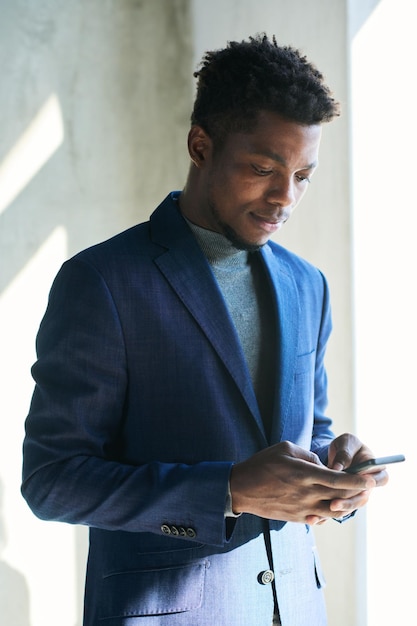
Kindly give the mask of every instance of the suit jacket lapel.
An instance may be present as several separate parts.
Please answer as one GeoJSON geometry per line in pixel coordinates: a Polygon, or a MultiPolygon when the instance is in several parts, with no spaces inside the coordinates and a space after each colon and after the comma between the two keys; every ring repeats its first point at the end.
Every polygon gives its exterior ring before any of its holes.
{"type": "Polygon", "coordinates": [[[281,259],[275,255],[268,244],[261,249],[261,254],[269,273],[276,308],[276,316],[278,325],[277,340],[277,352],[276,377],[277,383],[275,392],[274,417],[272,426],[271,441],[275,442],[284,439],[291,439],[291,424],[287,420],[293,386],[297,355],[299,327],[299,303],[297,287],[290,267],[281,259]]]}
{"type": "Polygon", "coordinates": [[[222,295],[208,263],[189,228],[179,212],[175,202],[169,196],[151,216],[151,236],[153,241],[167,249],[155,259],[155,263],[199,325],[223,362],[238,387],[263,434],[264,429],[249,373],[239,340],[222,295]]]}

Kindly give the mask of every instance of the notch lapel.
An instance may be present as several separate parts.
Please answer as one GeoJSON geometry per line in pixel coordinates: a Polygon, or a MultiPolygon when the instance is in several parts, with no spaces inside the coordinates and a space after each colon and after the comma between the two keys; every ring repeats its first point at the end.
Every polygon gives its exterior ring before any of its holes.
{"type": "Polygon", "coordinates": [[[169,196],[151,216],[151,232],[152,240],[165,248],[164,252],[155,258],[155,263],[173,289],[199,325],[225,366],[244,398],[264,437],[265,433],[250,375],[237,333],[220,290],[208,263],[195,238],[181,215],[175,202],[169,196]]]}
{"type": "Polygon", "coordinates": [[[276,383],[271,442],[276,442],[285,439],[291,439],[291,424],[287,424],[288,415],[293,388],[298,346],[299,326],[299,300],[297,286],[291,269],[288,264],[273,253],[271,247],[267,244],[260,251],[267,268],[272,288],[273,297],[276,307],[275,313],[278,325],[277,340],[277,346],[276,383]]]}

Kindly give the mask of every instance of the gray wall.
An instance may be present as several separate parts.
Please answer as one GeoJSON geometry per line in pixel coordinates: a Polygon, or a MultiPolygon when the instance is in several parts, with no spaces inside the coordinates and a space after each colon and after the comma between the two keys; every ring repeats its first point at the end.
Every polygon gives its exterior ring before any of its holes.
{"type": "Polygon", "coordinates": [[[192,93],[191,75],[192,39],[189,4],[188,0],[152,1],[114,0],[81,2],[19,0],[15,3],[3,0],[0,4],[2,79],[0,84],[2,108],[1,156],[6,155],[53,93],[58,99],[64,126],[64,140],[59,149],[1,216],[2,233],[10,232],[6,241],[7,267],[2,267],[0,287],[4,287],[24,265],[57,224],[63,225],[68,233],[70,253],[148,215],[161,193],[183,180],[185,169],[184,137],[192,93]]]}
{"type": "MultiPolygon", "coordinates": [[[[84,247],[148,217],[156,204],[170,189],[182,187],[187,167],[186,136],[194,86],[191,73],[204,50],[264,30],[301,49],[321,68],[343,106],[344,116],[324,129],[320,168],[306,198],[278,239],[324,269],[332,288],[335,329],[329,352],[330,406],[337,433],[353,428],[352,385],[351,257],[349,142],[347,9],[345,0],[145,0],[17,0],[0,0],[1,117],[0,152],[0,265],[0,329],[2,393],[0,399],[0,479],[3,489],[0,504],[0,612],[8,626],[55,626],[58,611],[61,626],[80,624],[86,545],[86,530],[37,521],[19,496],[22,428],[32,390],[29,368],[34,359],[34,339],[52,279],[64,259],[84,247]],[[50,155],[41,160],[42,149],[50,141],[52,146],[50,155]]],[[[357,525],[325,524],[317,533],[328,582],[329,623],[339,626],[352,626],[356,620],[355,558],[357,525]]]]}

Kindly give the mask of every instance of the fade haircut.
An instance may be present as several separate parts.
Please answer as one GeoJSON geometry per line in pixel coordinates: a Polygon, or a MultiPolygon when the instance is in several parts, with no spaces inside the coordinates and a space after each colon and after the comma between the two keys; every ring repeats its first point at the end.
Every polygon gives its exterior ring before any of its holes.
{"type": "Polygon", "coordinates": [[[330,121],[339,114],[339,104],[335,101],[329,88],[324,82],[323,75],[296,49],[290,46],[278,46],[274,35],[271,41],[264,32],[251,37],[246,41],[228,43],[226,48],[205,53],[198,70],[193,74],[197,81],[197,92],[191,119],[192,125],[199,125],[208,133],[217,149],[221,146],[226,136],[232,132],[250,132],[255,126],[258,114],[262,111],[274,112],[289,120],[305,125],[314,125],[330,121]]]}

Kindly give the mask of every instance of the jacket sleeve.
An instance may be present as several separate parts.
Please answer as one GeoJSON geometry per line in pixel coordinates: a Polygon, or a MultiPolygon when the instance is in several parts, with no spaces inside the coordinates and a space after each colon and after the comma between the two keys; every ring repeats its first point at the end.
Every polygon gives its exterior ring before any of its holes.
{"type": "Polygon", "coordinates": [[[23,449],[23,471],[22,494],[35,514],[40,518],[87,525],[103,529],[139,532],[145,531],[162,534],[167,525],[194,529],[196,541],[220,546],[227,540],[224,516],[231,462],[167,463],[155,461],[137,465],[127,462],[120,451],[125,408],[126,390],[130,382],[126,362],[125,340],[116,305],[106,284],[99,272],[90,264],[78,259],[65,263],[52,286],[47,309],[37,336],[37,361],[31,370],[36,384],[26,425],[26,433],[23,449]]]}

